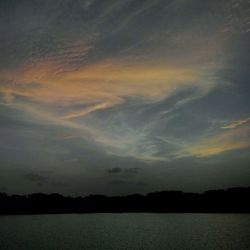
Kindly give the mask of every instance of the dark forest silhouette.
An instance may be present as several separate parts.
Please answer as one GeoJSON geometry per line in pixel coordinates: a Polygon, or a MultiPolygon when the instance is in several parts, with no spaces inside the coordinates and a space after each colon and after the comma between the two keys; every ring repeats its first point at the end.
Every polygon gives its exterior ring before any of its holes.
{"type": "Polygon", "coordinates": [[[193,212],[216,213],[227,213],[231,212],[236,213],[250,213],[250,205],[249,201],[250,195],[250,187],[240,188],[238,187],[225,190],[213,190],[207,191],[201,194],[195,193],[186,193],[179,191],[165,191],[150,193],[146,195],[141,195],[137,194],[125,196],[118,196],[110,197],[102,195],[92,195],[84,197],[66,197],[56,193],[54,194],[48,194],[38,193],[27,195],[8,195],[5,193],[0,193],[0,214],[31,214],[64,213],[90,213],[113,212],[117,213],[122,212],[154,212],[158,213],[179,212],[193,212]]]}

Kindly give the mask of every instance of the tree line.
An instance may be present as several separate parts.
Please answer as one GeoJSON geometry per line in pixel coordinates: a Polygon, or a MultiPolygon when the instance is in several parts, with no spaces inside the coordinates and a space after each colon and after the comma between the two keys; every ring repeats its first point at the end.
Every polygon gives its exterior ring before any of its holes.
{"type": "Polygon", "coordinates": [[[238,187],[225,190],[212,190],[201,193],[187,193],[180,191],[164,191],[149,193],[145,195],[136,194],[124,196],[119,196],[91,195],[84,197],[75,197],[65,196],[55,193],[51,194],[37,193],[26,195],[8,195],[5,193],[0,193],[0,214],[38,214],[61,213],[101,213],[110,212],[114,213],[129,212],[144,212],[167,213],[184,213],[182,212],[195,213],[201,212],[204,213],[250,213],[250,207],[249,203],[250,193],[250,187],[238,187]]]}

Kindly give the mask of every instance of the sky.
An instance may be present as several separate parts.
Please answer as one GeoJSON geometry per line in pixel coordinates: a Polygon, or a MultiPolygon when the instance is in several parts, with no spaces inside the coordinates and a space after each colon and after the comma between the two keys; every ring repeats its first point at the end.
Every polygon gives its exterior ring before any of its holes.
{"type": "Polygon", "coordinates": [[[205,190],[250,185],[250,0],[91,0],[43,0],[0,0],[0,188],[0,192],[13,193],[56,192],[69,195],[105,194],[110,195],[119,195],[150,192],[160,190],[182,190],[188,192],[201,192],[205,190]]]}

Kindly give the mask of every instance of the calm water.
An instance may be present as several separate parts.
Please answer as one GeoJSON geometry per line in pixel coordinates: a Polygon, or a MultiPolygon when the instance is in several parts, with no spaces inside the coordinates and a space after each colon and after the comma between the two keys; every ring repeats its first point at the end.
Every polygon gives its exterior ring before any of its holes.
{"type": "Polygon", "coordinates": [[[39,215],[17,216],[0,216],[0,249],[26,249],[24,250],[33,249],[84,249],[88,250],[95,249],[105,249],[109,250],[116,249],[159,249],[229,249],[239,250],[250,249],[250,215],[246,214],[132,214],[86,214],[80,215],[76,214],[62,215],[39,215]]]}

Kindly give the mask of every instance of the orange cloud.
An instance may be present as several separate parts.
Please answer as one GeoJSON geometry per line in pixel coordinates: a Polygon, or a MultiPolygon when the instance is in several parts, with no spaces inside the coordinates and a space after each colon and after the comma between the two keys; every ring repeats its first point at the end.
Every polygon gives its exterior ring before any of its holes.
{"type": "Polygon", "coordinates": [[[65,120],[75,118],[82,116],[84,116],[92,112],[103,109],[107,108],[114,105],[115,104],[111,102],[109,103],[107,102],[105,103],[106,102],[95,105],[89,107],[79,111],[74,111],[62,117],[62,119],[67,119],[65,120]]]}
{"type": "Polygon", "coordinates": [[[237,127],[245,124],[249,122],[247,121],[250,121],[250,117],[247,117],[249,118],[234,121],[231,123],[227,125],[220,127],[223,129],[232,129],[237,128],[237,127]]]}
{"type": "MultiPolygon", "coordinates": [[[[62,68],[60,73],[58,70],[58,63],[48,58],[29,65],[25,65],[13,71],[9,71],[1,72],[1,81],[10,83],[0,86],[0,92],[11,96],[19,95],[38,102],[59,105],[63,106],[74,103],[94,103],[99,105],[92,108],[93,112],[97,109],[108,107],[121,103],[121,98],[128,96],[139,96],[145,98],[160,98],[168,95],[180,87],[195,85],[202,88],[209,88],[214,83],[207,76],[205,71],[200,69],[195,68],[171,67],[167,65],[135,65],[131,62],[124,62],[121,60],[107,60],[86,66],[74,71],[70,67],[62,68]],[[31,83],[38,83],[35,86],[29,85],[31,83]],[[202,80],[203,85],[199,85],[202,80]],[[22,86],[26,83],[26,87],[22,86]]],[[[82,111],[87,114],[92,111],[82,111]]]]}
{"type": "Polygon", "coordinates": [[[62,140],[67,140],[72,139],[78,137],[74,134],[70,133],[64,133],[57,135],[57,137],[55,138],[62,140]]]}
{"type": "Polygon", "coordinates": [[[250,136],[250,130],[249,126],[244,128],[238,128],[234,130],[227,131],[209,138],[207,138],[188,147],[187,147],[182,151],[180,155],[184,156],[193,155],[191,156],[202,157],[209,157],[211,156],[220,154],[228,151],[241,149],[249,147],[250,145],[249,134],[250,136]]]}
{"type": "Polygon", "coordinates": [[[18,108],[26,112],[29,119],[33,119],[70,128],[75,129],[80,136],[89,135],[98,143],[105,146],[110,152],[122,151],[125,154],[148,160],[163,160],[150,154],[136,153],[132,152],[131,146],[134,142],[134,135],[128,135],[128,143],[122,136],[120,146],[116,144],[117,138],[104,129],[98,129],[93,123],[91,126],[82,121],[80,122],[73,118],[82,117],[99,110],[105,109],[124,103],[127,97],[145,98],[153,101],[168,97],[176,90],[183,87],[195,86],[200,88],[203,91],[208,91],[215,84],[215,80],[210,76],[210,69],[206,69],[197,67],[189,67],[165,65],[164,63],[154,64],[133,62],[133,60],[114,59],[110,60],[105,60],[84,66],[77,69],[70,64],[62,62],[57,58],[49,57],[29,64],[23,65],[13,70],[0,71],[0,78],[2,83],[0,86],[0,93],[4,95],[6,103],[14,105],[18,108]],[[22,97],[23,102],[19,102],[16,96],[22,97]]]}

